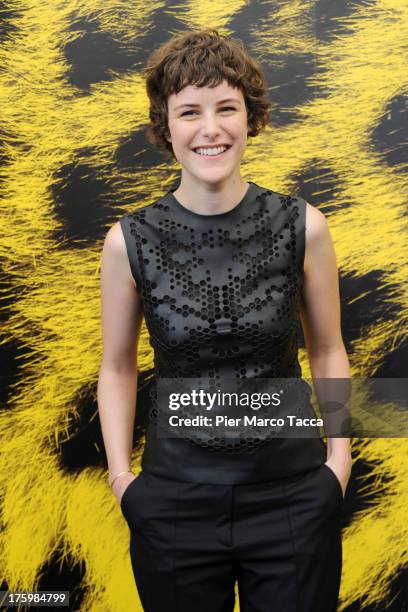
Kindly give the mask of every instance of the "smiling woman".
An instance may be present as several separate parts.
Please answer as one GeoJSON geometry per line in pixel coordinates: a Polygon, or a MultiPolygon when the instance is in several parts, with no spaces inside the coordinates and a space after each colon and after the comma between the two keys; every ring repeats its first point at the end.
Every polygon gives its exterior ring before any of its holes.
{"type": "Polygon", "coordinates": [[[245,151],[248,135],[247,111],[244,96],[241,90],[233,87],[224,79],[215,87],[187,85],[178,92],[170,95],[168,99],[168,122],[170,134],[167,139],[172,145],[173,152],[182,167],[182,182],[173,195],[185,206],[198,212],[209,206],[212,213],[219,213],[229,209],[232,201],[240,199],[248,186],[240,177],[240,163],[245,151]],[[195,194],[194,203],[189,202],[189,195],[193,190],[195,194]],[[194,107],[194,111],[182,111],[187,107],[194,107]],[[230,106],[225,106],[227,99],[230,106]]]}
{"type": "MultiPolygon", "coordinates": [[[[268,121],[267,84],[259,64],[248,55],[242,43],[211,30],[177,34],[152,54],[145,71],[151,123],[147,132],[152,143],[169,152],[181,165],[180,185],[153,202],[127,213],[110,229],[105,241],[102,265],[102,316],[104,353],[98,386],[98,402],[112,488],[131,531],[130,552],[133,571],[143,609],[149,612],[233,612],[235,599],[234,586],[238,580],[241,611],[336,612],[342,564],[340,513],[351,466],[348,440],[329,441],[327,447],[314,426],[308,437],[254,436],[259,423],[248,422],[231,437],[201,421],[200,436],[189,431],[167,438],[158,426],[167,406],[157,392],[160,379],[174,381],[174,392],[189,379],[206,379],[218,389],[231,380],[239,387],[246,378],[258,385],[278,379],[291,394],[288,403],[293,426],[315,423],[315,414],[302,380],[298,354],[298,331],[302,322],[310,349],[309,359],[317,377],[347,377],[348,363],[340,331],[338,285],[334,253],[324,216],[300,197],[286,196],[242,177],[240,168],[249,136],[256,136],[268,121]],[[129,472],[137,382],[135,354],[144,315],[155,357],[155,388],[139,478],[129,472]]],[[[273,423],[278,411],[274,405],[258,416],[264,422],[273,423]]]]}

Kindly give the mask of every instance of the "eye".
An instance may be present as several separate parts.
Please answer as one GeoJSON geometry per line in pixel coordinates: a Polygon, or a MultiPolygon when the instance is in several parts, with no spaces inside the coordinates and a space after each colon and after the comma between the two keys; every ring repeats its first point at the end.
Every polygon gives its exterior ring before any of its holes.
{"type": "MultiPolygon", "coordinates": [[[[193,113],[197,112],[193,110],[189,110],[182,113],[181,116],[184,116],[190,114],[188,113],[193,113]]],[[[233,107],[223,107],[219,110],[225,111],[223,110],[235,110],[235,108],[233,107]]]]}

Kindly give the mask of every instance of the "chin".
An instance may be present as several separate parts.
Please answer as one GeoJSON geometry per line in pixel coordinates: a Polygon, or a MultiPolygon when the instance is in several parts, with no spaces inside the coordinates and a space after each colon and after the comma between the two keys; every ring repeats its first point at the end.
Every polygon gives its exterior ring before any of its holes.
{"type": "Polygon", "coordinates": [[[217,184],[223,181],[229,177],[231,173],[223,172],[211,173],[211,175],[208,171],[208,173],[201,175],[203,176],[195,175],[198,180],[211,184],[217,184]]]}
{"type": "Polygon", "coordinates": [[[235,166],[230,164],[221,166],[222,165],[216,166],[215,163],[213,167],[201,168],[193,168],[189,169],[189,166],[184,166],[190,173],[198,178],[209,179],[209,180],[213,179],[214,180],[218,178],[223,178],[231,174],[235,166]]]}

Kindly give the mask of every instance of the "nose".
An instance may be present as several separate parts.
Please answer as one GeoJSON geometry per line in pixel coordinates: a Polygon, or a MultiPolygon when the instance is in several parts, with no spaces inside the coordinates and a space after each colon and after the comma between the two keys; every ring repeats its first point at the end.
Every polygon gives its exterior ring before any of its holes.
{"type": "Polygon", "coordinates": [[[220,133],[220,128],[218,124],[218,120],[216,114],[216,113],[209,112],[204,115],[203,116],[202,132],[204,136],[212,138],[220,133]]]}

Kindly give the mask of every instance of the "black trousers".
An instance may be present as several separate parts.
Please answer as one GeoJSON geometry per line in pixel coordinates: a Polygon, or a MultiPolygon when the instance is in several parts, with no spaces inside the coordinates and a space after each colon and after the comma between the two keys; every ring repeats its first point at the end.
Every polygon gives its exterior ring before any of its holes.
{"type": "Polygon", "coordinates": [[[257,484],[223,485],[186,483],[174,481],[143,472],[127,487],[121,501],[121,507],[130,529],[130,556],[136,584],[143,609],[148,612],[232,612],[235,604],[235,583],[238,582],[240,612],[335,612],[337,608],[342,565],[342,548],[340,519],[343,500],[341,486],[334,472],[323,463],[319,468],[299,476],[257,484]]]}

